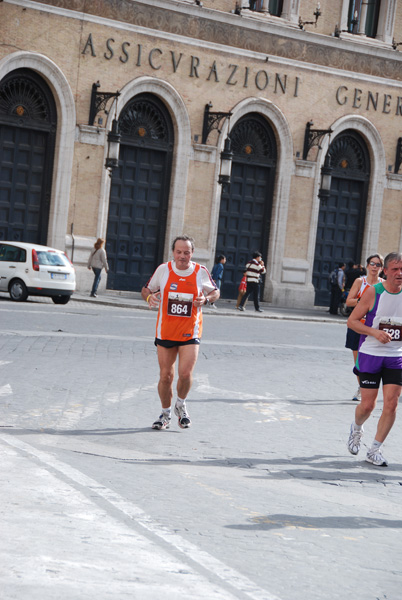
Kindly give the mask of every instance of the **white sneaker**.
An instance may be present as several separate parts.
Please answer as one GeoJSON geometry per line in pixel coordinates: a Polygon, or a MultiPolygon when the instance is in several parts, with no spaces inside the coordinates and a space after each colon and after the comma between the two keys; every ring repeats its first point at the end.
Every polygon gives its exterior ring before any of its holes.
{"type": "Polygon", "coordinates": [[[161,430],[168,429],[170,426],[171,418],[166,415],[166,414],[162,412],[158,419],[152,424],[152,429],[161,430]]]}
{"type": "Polygon", "coordinates": [[[361,398],[361,388],[359,387],[351,400],[356,401],[360,402],[361,398]]]}
{"type": "Polygon", "coordinates": [[[382,453],[382,450],[383,449],[379,448],[375,450],[370,449],[367,453],[366,457],[366,461],[376,466],[380,466],[384,467],[388,466],[388,462],[384,457],[382,453]]]}
{"type": "Polygon", "coordinates": [[[354,429],[354,425],[352,424],[351,426],[350,433],[347,446],[350,453],[354,455],[357,455],[360,449],[361,439],[363,432],[363,426],[361,430],[356,430],[354,429]]]}
{"type": "Polygon", "coordinates": [[[181,404],[180,404],[176,402],[174,409],[175,414],[178,418],[178,421],[179,427],[184,428],[189,428],[191,425],[191,420],[187,412],[186,411],[186,407],[185,403],[181,404]]]}

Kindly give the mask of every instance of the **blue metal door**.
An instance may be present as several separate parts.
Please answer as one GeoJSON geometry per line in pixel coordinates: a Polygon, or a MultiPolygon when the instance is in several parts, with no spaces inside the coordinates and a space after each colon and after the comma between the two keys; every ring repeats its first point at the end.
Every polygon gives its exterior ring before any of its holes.
{"type": "Polygon", "coordinates": [[[114,170],[111,185],[106,247],[110,269],[106,287],[113,289],[139,291],[162,261],[166,227],[173,141],[173,130],[170,118],[164,105],[156,98],[148,94],[143,94],[128,103],[120,116],[119,125],[122,136],[118,168],[114,170]]]}
{"type": "Polygon", "coordinates": [[[217,237],[216,253],[225,255],[227,259],[224,272],[221,292],[222,298],[237,298],[238,287],[246,265],[254,250],[261,251],[265,263],[267,253],[272,207],[272,200],[276,161],[276,144],[274,134],[267,121],[260,115],[253,113],[238,121],[230,134],[234,154],[232,166],[230,187],[224,186],[222,190],[217,237]]]}
{"type": "Polygon", "coordinates": [[[313,270],[313,284],[315,288],[315,305],[329,306],[330,296],[329,274],[340,262],[361,262],[361,252],[366,211],[367,195],[370,167],[369,157],[366,146],[360,135],[353,131],[347,130],[335,138],[328,151],[332,168],[331,189],[328,197],[322,197],[320,203],[313,270]]]}
{"type": "Polygon", "coordinates": [[[51,185],[56,127],[56,112],[54,100],[46,83],[36,74],[26,69],[19,69],[6,76],[0,84],[0,240],[21,241],[46,244],[50,204],[51,185]]]}
{"type": "Polygon", "coordinates": [[[364,212],[363,200],[364,196],[364,182],[351,180],[346,180],[334,177],[331,183],[331,194],[326,202],[321,201],[318,223],[313,274],[313,283],[316,291],[315,304],[324,306],[329,305],[330,295],[329,274],[339,262],[357,261],[361,253],[361,217],[364,212]]]}
{"type": "Polygon", "coordinates": [[[46,134],[32,130],[21,129],[0,125],[0,239],[14,241],[22,241],[35,243],[46,242],[48,207],[44,211],[44,201],[42,193],[46,156],[46,134]],[[41,223],[43,218],[46,223],[41,223]]]}

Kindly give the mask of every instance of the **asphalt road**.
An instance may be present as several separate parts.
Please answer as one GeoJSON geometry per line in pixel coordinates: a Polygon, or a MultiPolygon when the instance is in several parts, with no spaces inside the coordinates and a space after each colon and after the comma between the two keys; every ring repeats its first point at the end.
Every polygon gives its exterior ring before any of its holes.
{"type": "MultiPolygon", "coordinates": [[[[0,489],[0,596],[1,600],[108,599],[163,600],[250,600],[401,600],[402,454],[398,420],[384,449],[391,466],[382,470],[364,462],[364,455],[352,458],[345,446],[355,406],[351,399],[356,387],[350,351],[344,350],[345,322],[326,323],[250,318],[241,314],[206,314],[203,339],[188,407],[194,426],[182,431],[173,419],[171,430],[156,432],[149,427],[160,412],[156,386],[158,373],[154,342],[155,313],[76,302],[60,307],[45,302],[12,303],[0,297],[0,442],[2,482],[0,489]]],[[[366,427],[364,442],[370,445],[381,409],[381,402],[366,427]]]]}

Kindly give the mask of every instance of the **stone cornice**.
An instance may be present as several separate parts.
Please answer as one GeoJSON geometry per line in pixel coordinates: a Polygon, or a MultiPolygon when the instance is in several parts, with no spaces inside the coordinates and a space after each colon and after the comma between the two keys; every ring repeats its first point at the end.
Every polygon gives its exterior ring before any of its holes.
{"type": "Polygon", "coordinates": [[[33,0],[33,3],[44,4],[77,12],[131,24],[230,47],[262,53],[272,56],[294,59],[311,64],[400,81],[402,77],[402,56],[397,52],[379,47],[374,44],[362,44],[276,25],[260,20],[243,18],[233,14],[163,0],[69,0],[33,0]]]}

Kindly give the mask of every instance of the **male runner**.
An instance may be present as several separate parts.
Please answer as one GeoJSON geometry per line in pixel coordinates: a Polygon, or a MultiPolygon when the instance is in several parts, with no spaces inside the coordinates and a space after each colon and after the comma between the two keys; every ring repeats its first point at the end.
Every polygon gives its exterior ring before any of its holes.
{"type": "Polygon", "coordinates": [[[386,281],[374,285],[364,294],[348,319],[348,327],[362,335],[361,342],[356,362],[355,371],[360,380],[361,400],[355,411],[355,421],[352,425],[348,442],[348,450],[355,455],[359,452],[364,423],[375,408],[380,381],[383,381],[383,409],[372,446],[367,453],[366,460],[377,466],[387,466],[388,464],[382,453],[382,445],[391,429],[395,420],[399,397],[401,393],[402,377],[402,254],[394,252],[387,255],[384,261],[384,270],[386,281]],[[365,325],[360,321],[366,316],[365,325]]]}
{"type": "Polygon", "coordinates": [[[158,391],[162,406],[162,412],[151,428],[160,430],[169,428],[171,419],[171,406],[173,395],[173,383],[176,361],[178,357],[177,399],[174,410],[181,428],[190,428],[191,421],[186,408],[186,399],[192,384],[192,375],[197,360],[202,328],[202,305],[218,300],[220,294],[209,273],[205,267],[191,261],[194,250],[194,243],[192,238],[183,235],[176,238],[172,243],[173,260],[159,266],[141,292],[143,298],[151,307],[159,307],[156,328],[156,344],[160,371],[160,377],[158,385],[158,391]]]}

